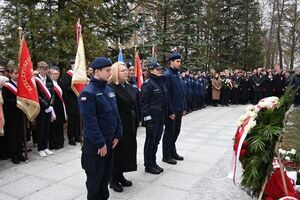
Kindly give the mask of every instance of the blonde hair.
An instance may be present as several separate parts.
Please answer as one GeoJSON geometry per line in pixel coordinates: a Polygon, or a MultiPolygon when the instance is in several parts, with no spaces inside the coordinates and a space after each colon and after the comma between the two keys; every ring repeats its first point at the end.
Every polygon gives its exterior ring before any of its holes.
{"type": "Polygon", "coordinates": [[[115,62],[111,67],[111,73],[112,73],[111,77],[110,77],[108,82],[111,83],[113,83],[117,85],[120,84],[119,75],[119,70],[120,66],[124,66],[127,67],[125,63],[123,62],[115,62]]]}

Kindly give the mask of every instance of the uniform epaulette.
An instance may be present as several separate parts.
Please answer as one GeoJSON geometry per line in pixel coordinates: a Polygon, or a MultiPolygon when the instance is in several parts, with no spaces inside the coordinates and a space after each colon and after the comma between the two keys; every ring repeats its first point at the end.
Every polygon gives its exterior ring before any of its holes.
{"type": "Polygon", "coordinates": [[[148,79],[143,82],[145,83],[149,82],[149,79],[148,79]]]}

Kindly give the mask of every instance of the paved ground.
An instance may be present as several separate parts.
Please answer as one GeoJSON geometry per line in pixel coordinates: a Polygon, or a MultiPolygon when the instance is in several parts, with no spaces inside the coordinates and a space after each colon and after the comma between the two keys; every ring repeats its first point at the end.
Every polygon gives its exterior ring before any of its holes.
{"type": "MultiPolygon", "coordinates": [[[[210,107],[190,114],[184,117],[183,121],[182,130],[177,143],[177,147],[179,154],[183,155],[185,160],[180,162],[176,165],[169,165],[161,162],[161,146],[159,147],[158,162],[165,170],[161,175],[152,175],[144,172],[143,163],[143,147],[145,135],[145,128],[139,128],[138,133],[138,171],[125,174],[128,179],[133,181],[133,187],[125,188],[123,193],[116,193],[111,190],[111,199],[116,200],[120,199],[141,200],[180,200],[184,199],[201,200],[241,199],[245,200],[250,199],[243,191],[233,186],[232,181],[226,178],[229,171],[230,166],[232,143],[232,138],[236,129],[236,123],[240,115],[244,112],[245,106],[234,106],[230,107],[210,107]]],[[[56,151],[55,154],[46,158],[41,158],[36,155],[36,152],[30,153],[30,159],[29,163],[18,165],[14,165],[8,161],[0,161],[0,199],[7,200],[20,199],[31,200],[81,200],[86,199],[85,176],[80,164],[80,151],[79,147],[72,147],[66,144],[64,149],[56,151]]]]}

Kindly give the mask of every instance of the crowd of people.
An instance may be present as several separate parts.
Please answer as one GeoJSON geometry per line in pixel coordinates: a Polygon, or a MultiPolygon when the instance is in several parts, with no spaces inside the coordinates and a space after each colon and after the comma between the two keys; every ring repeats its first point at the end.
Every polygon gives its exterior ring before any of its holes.
{"type": "MultiPolygon", "coordinates": [[[[290,85],[295,86],[295,88],[299,87],[300,75],[300,69],[298,68],[292,71],[282,71],[278,65],[273,69],[265,69],[261,68],[255,69],[251,72],[247,72],[237,69],[232,72],[226,69],[218,73],[213,69],[208,73],[199,71],[195,73],[190,71],[182,71],[181,74],[182,83],[184,87],[186,103],[187,101],[188,112],[204,108],[208,105],[216,106],[220,105],[225,106],[240,104],[257,104],[260,99],[270,96],[274,96],[281,97],[286,89],[290,85]]],[[[300,103],[299,95],[297,95],[294,103],[297,107],[300,103]]]]}
{"type": "MultiPolygon", "coordinates": [[[[37,147],[39,156],[44,157],[54,154],[53,149],[59,149],[64,147],[64,125],[67,121],[67,132],[68,144],[75,146],[82,141],[82,166],[87,176],[86,186],[88,191],[88,199],[105,199],[109,198],[108,183],[115,192],[122,192],[124,187],[128,187],[133,185],[132,181],[126,179],[124,173],[137,170],[137,128],[142,124],[146,129],[146,136],[144,146],[144,162],[145,172],[156,175],[161,173],[165,170],[158,165],[156,157],[158,146],[162,137],[163,162],[173,165],[185,159],[177,152],[176,142],[180,133],[182,117],[188,113],[204,108],[209,105],[216,106],[220,105],[225,106],[232,104],[255,104],[261,99],[268,96],[282,96],[289,83],[297,89],[300,85],[300,68],[292,72],[283,71],[278,67],[271,69],[258,68],[250,72],[236,69],[232,73],[227,69],[218,73],[214,70],[208,72],[181,70],[181,57],[179,53],[174,53],[169,56],[169,66],[163,72],[163,67],[156,62],[151,62],[143,71],[144,83],[139,91],[135,74],[135,69],[132,63],[117,62],[113,64],[109,58],[99,57],[89,64],[87,71],[89,82],[79,96],[73,91],[71,86],[74,64],[74,60],[70,64],[70,69],[60,77],[60,68],[53,66],[49,69],[49,65],[42,61],[37,63],[37,68],[34,72],[40,105],[40,112],[34,122],[28,121],[22,111],[17,107],[16,98],[18,74],[18,67],[12,67],[9,71],[0,66],[0,81],[2,94],[0,100],[0,114],[2,111],[5,117],[0,117],[0,128],[3,121],[5,122],[0,139],[0,158],[5,159],[10,158],[15,165],[25,160],[24,154],[25,142],[31,140],[37,147]]],[[[298,92],[294,102],[296,106],[300,104],[300,96],[298,92]]]]}

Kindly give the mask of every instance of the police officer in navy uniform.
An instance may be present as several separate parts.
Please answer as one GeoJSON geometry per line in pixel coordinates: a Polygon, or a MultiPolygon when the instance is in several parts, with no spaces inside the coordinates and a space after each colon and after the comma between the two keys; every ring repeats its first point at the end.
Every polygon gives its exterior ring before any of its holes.
{"type": "Polygon", "coordinates": [[[182,86],[179,71],[181,64],[181,55],[177,53],[174,53],[169,56],[170,66],[164,73],[165,80],[165,84],[167,88],[168,92],[167,96],[168,100],[168,115],[166,119],[165,128],[163,139],[163,162],[170,164],[177,164],[177,160],[183,160],[184,158],[178,154],[176,148],[175,144],[180,132],[181,126],[182,117],[186,112],[186,105],[183,87],[182,86]]]}
{"type": "Polygon", "coordinates": [[[117,144],[122,134],[122,127],[115,96],[113,90],[107,86],[107,82],[111,74],[111,67],[112,63],[110,59],[103,57],[98,57],[90,64],[94,71],[94,77],[92,77],[89,83],[81,93],[78,99],[80,112],[83,122],[83,136],[84,138],[82,150],[82,168],[84,169],[87,176],[86,186],[88,192],[87,199],[92,200],[101,200],[109,198],[108,184],[111,176],[112,166],[112,151],[117,144]]]}
{"type": "Polygon", "coordinates": [[[145,171],[152,174],[160,174],[164,170],[156,163],[156,155],[158,147],[163,131],[163,127],[165,119],[167,115],[167,89],[164,83],[162,70],[163,70],[162,66],[155,62],[149,64],[148,69],[150,73],[150,79],[146,80],[142,87],[141,92],[141,102],[143,114],[144,119],[146,128],[146,138],[144,146],[144,161],[145,171]]]}

